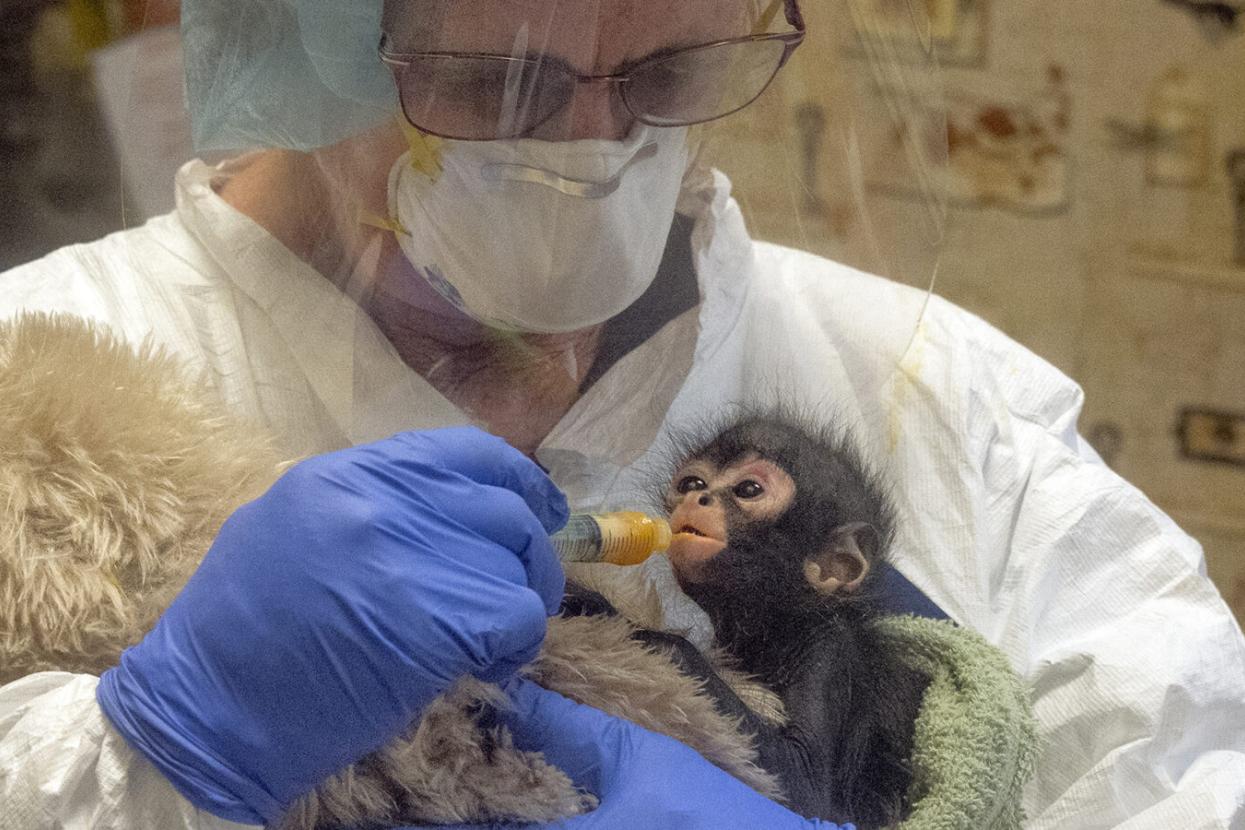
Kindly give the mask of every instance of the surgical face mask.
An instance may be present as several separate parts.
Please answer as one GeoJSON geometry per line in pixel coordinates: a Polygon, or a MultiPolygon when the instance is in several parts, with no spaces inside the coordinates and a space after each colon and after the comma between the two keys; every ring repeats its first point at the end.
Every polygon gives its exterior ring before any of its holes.
{"type": "Polygon", "coordinates": [[[638,125],[624,141],[586,140],[551,142],[529,139],[497,141],[447,141],[440,145],[439,172],[427,173],[427,164],[415,165],[409,152],[398,159],[389,176],[389,209],[398,226],[398,243],[420,277],[462,312],[491,327],[528,332],[553,333],[572,331],[603,322],[627,308],[650,286],[662,257],[688,157],[686,128],[656,128],[638,125]]]}

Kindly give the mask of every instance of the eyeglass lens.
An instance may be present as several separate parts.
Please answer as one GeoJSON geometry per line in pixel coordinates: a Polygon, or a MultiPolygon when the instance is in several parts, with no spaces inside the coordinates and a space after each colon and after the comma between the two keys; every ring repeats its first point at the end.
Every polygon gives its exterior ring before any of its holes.
{"type": "MultiPolygon", "coordinates": [[[[472,140],[516,137],[528,133],[562,109],[573,97],[578,80],[565,65],[555,60],[511,60],[497,56],[412,55],[398,76],[403,112],[413,124],[439,135],[472,140]]],[[[625,105],[638,120],[658,126],[678,126],[711,120],[738,110],[759,96],[776,74],[787,48],[781,40],[733,41],[685,51],[637,65],[620,88],[625,105]]]]}
{"type": "Polygon", "coordinates": [[[755,40],[729,43],[682,52],[638,67],[622,90],[625,103],[637,118],[657,126],[675,126],[708,121],[733,112],[745,106],[761,94],[777,72],[786,49],[783,42],[776,40],[755,40]]]}

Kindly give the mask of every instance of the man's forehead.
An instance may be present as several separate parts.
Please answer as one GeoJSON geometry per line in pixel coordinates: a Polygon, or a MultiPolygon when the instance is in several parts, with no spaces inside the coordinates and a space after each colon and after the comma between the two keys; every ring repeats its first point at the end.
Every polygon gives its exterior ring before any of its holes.
{"type": "Polygon", "coordinates": [[[761,15],[758,0],[539,0],[386,0],[386,28],[400,50],[478,51],[499,54],[546,51],[570,59],[588,54],[617,63],[639,58],[659,49],[696,44],[748,34],[761,15]]]}

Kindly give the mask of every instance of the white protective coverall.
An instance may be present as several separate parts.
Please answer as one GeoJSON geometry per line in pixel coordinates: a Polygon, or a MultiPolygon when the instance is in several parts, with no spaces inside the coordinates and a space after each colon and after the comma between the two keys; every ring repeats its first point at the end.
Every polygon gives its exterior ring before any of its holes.
{"type": "MultiPolygon", "coordinates": [[[[1138,491],[1106,468],[1075,432],[1082,391],[1060,372],[975,317],[934,297],[908,349],[893,354],[895,327],[909,326],[924,295],[811,255],[751,240],[721,174],[700,196],[692,244],[702,301],[614,365],[573,407],[536,453],[578,510],[628,503],[634,494],[631,465],[673,424],[776,393],[834,413],[894,483],[899,531],[894,564],[952,617],[1000,646],[1031,689],[1044,747],[1024,801],[1032,827],[1243,827],[1245,820],[1245,638],[1205,573],[1199,546],[1138,491]]],[[[71,247],[0,276],[0,320],[26,310],[68,312],[101,322],[136,343],[149,336],[210,377],[231,409],[270,426],[293,455],[378,439],[399,430],[463,423],[467,418],[409,369],[358,306],[212,191],[212,178],[228,174],[194,162],[180,172],[177,212],[90,245],[71,247]]],[[[112,730],[94,702],[94,677],[42,673],[0,688],[0,827],[221,827],[229,823],[197,812],[112,730]]],[[[668,619],[677,624],[685,609],[670,595],[668,619]]]]}

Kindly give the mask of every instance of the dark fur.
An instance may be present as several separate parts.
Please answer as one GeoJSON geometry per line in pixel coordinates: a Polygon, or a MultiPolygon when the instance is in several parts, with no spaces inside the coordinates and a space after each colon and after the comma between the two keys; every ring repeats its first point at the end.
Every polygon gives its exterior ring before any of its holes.
{"type": "MultiPolygon", "coordinates": [[[[887,645],[874,623],[879,617],[879,570],[894,533],[893,514],[883,488],[844,436],[808,426],[787,413],[751,414],[720,430],[706,443],[684,441],[681,461],[702,458],[722,467],[753,451],[783,467],[798,485],[794,505],[774,523],[730,525],[727,548],[707,564],[705,580],[686,589],[711,617],[719,644],[747,671],[778,693],[786,708],[788,723],[781,728],[752,717],[724,683],[707,684],[725,713],[742,716],[759,738],[760,765],[779,776],[793,808],[805,815],[870,827],[893,824],[905,817],[913,727],[928,678],[907,667],[887,645]],[[863,538],[862,551],[872,566],[856,592],[826,596],[811,588],[802,571],[804,557],[826,542],[835,528],[854,522],[867,522],[876,532],[863,538]]],[[[712,668],[691,645],[671,635],[649,633],[641,636],[666,643],[686,669],[697,676],[712,675],[712,668]]]]}

